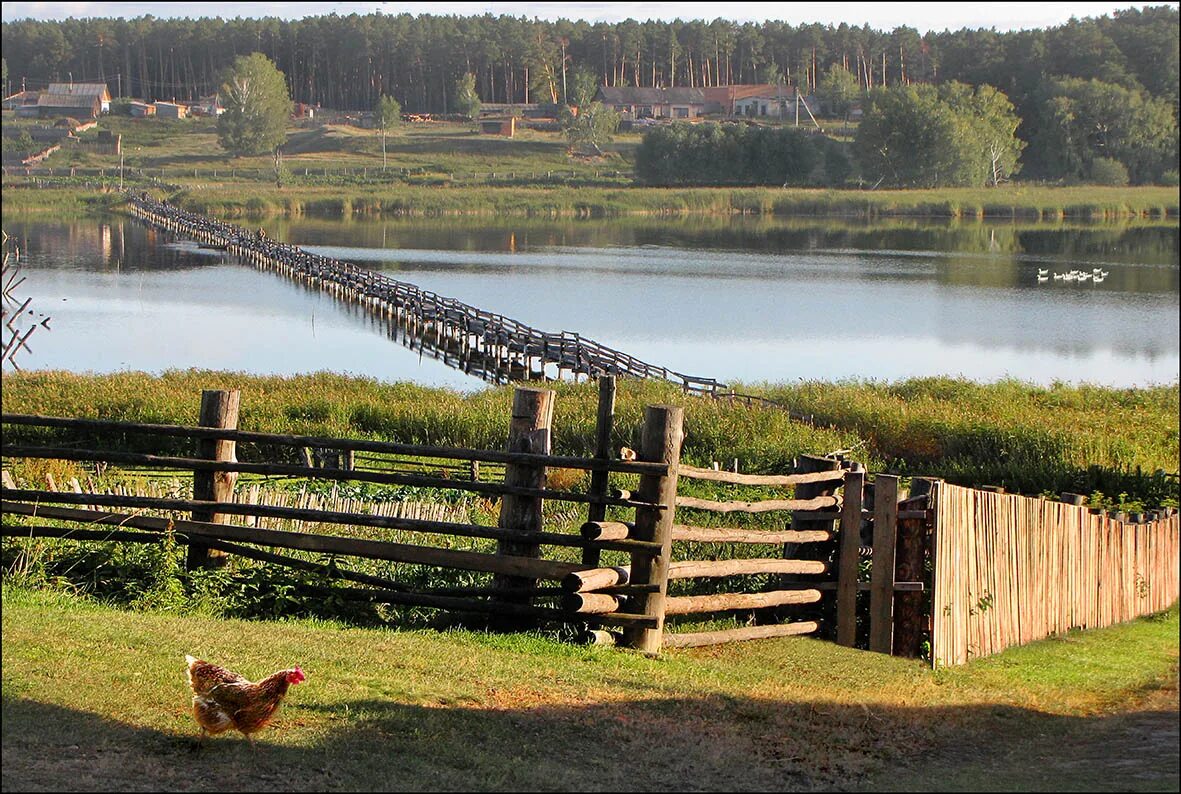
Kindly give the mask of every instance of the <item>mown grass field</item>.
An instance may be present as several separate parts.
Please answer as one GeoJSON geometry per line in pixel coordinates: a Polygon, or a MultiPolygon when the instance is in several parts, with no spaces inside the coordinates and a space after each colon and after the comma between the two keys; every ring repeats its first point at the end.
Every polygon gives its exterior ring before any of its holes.
{"type": "Polygon", "coordinates": [[[77,598],[5,587],[3,593],[3,784],[5,789],[80,790],[895,790],[903,780],[908,788],[994,790],[1176,790],[1177,611],[1119,626],[1043,641],[956,669],[930,670],[923,663],[851,650],[813,639],[772,640],[665,654],[658,660],[612,649],[575,647],[532,636],[368,630],[310,621],[248,622],[118,611],[77,598]],[[275,724],[262,733],[254,750],[237,734],[212,739],[198,752],[183,669],[183,654],[193,653],[257,678],[296,662],[309,679],[291,690],[275,724]]]}

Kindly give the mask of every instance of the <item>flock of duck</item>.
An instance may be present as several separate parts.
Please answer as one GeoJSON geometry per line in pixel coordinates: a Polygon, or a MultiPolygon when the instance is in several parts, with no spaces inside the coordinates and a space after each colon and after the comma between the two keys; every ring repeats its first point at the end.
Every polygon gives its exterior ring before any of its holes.
{"type": "MultiPolygon", "coordinates": [[[[1095,284],[1102,283],[1110,272],[1097,267],[1090,271],[1071,270],[1064,273],[1054,272],[1052,278],[1057,281],[1080,282],[1090,282],[1095,284]]],[[[1038,269],[1037,282],[1041,283],[1049,281],[1051,277],[1049,269],[1038,269]]]]}

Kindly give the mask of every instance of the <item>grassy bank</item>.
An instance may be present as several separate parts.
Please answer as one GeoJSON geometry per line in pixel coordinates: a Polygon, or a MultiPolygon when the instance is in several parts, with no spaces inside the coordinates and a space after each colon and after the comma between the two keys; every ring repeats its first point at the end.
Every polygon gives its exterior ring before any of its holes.
{"type": "MultiPolygon", "coordinates": [[[[1010,186],[994,189],[879,190],[875,191],[813,189],[588,187],[583,185],[498,187],[453,185],[443,182],[431,185],[294,185],[282,188],[257,184],[207,184],[188,187],[182,182],[165,194],[176,204],[190,210],[227,218],[314,215],[333,217],[382,214],[387,216],[504,215],[520,217],[607,217],[631,215],[701,215],[832,216],[865,219],[890,218],[978,218],[1053,221],[1065,219],[1172,218],[1178,215],[1179,202],[1177,188],[1034,187],[1010,186]]],[[[33,189],[14,179],[5,180],[5,211],[12,212],[55,211],[64,207],[106,206],[116,198],[88,185],[93,179],[54,179],[61,187],[33,189]]]]}
{"type": "MultiPolygon", "coordinates": [[[[754,408],[684,395],[674,386],[653,382],[621,381],[613,446],[636,446],[644,404],[677,403],[687,408],[685,459],[698,466],[738,458],[744,471],[772,471],[787,468],[796,456],[851,448],[874,471],[936,476],[964,485],[996,484],[1023,493],[1094,492],[1146,507],[1177,504],[1177,480],[1154,474],[1158,469],[1175,474],[1178,465],[1179,407],[1176,384],[1133,389],[1061,385],[1039,387],[1012,381],[984,384],[949,378],[925,378],[889,383],[803,383],[792,385],[739,386],[740,391],[761,393],[793,409],[816,415],[817,428],[792,421],[786,412],[773,408],[754,408]]],[[[190,370],[149,377],[136,372],[88,376],[57,371],[6,374],[2,402],[6,412],[93,417],[150,422],[195,424],[202,388],[241,388],[243,392],[242,428],[261,431],[398,440],[411,443],[497,448],[504,444],[510,389],[488,389],[469,394],[325,373],[285,378],[190,370]]],[[[593,384],[557,383],[554,445],[558,453],[584,455],[592,452],[596,394],[593,384]]]]}
{"type": "Polygon", "coordinates": [[[573,647],[530,636],[364,630],[319,622],[248,622],[120,611],[75,598],[4,587],[3,782],[5,789],[302,790],[733,790],[895,789],[899,776],[938,788],[951,757],[961,783],[989,790],[1001,779],[1021,790],[1088,787],[1154,790],[1176,788],[1175,717],[1178,612],[1098,631],[1074,632],[955,669],[932,671],[918,662],[862,652],[811,639],[775,640],[668,653],[659,661],[609,649],[573,647]],[[291,690],[276,720],[253,751],[237,734],[211,740],[201,752],[192,752],[195,734],[182,667],[184,653],[193,653],[256,678],[298,661],[309,679],[291,690]],[[1050,781],[1044,765],[996,765],[1016,752],[1064,761],[1061,751],[1097,737],[1104,741],[1050,781]],[[1121,728],[1121,720],[1145,714],[1158,729],[1142,739],[1121,728]],[[1117,764],[1134,753],[1135,775],[1117,764]]]}

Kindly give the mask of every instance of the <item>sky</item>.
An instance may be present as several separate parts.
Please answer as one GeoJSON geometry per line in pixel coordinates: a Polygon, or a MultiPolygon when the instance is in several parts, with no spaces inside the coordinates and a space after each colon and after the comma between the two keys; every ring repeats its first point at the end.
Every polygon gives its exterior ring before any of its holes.
{"type": "Polygon", "coordinates": [[[245,3],[199,2],[176,3],[140,2],[5,2],[0,6],[0,16],[5,21],[28,18],[55,19],[91,17],[134,17],[149,14],[158,17],[182,17],[219,16],[224,18],[277,16],[286,19],[333,13],[439,14],[480,15],[487,13],[550,20],[563,17],[591,22],[618,22],[630,17],[638,20],[705,19],[724,18],[740,22],[776,19],[796,25],[804,23],[867,25],[875,29],[890,30],[903,24],[921,31],[969,28],[995,28],[1000,31],[1056,26],[1074,17],[1100,16],[1146,3],[1071,2],[876,2],[866,3],[844,2],[498,2],[261,2],[245,3]]]}

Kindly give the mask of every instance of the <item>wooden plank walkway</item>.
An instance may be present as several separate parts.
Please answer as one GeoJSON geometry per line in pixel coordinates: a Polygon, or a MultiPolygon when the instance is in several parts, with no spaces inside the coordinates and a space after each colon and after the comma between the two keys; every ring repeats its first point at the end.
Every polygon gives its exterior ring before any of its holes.
{"type": "Polygon", "coordinates": [[[572,332],[546,333],[499,314],[492,313],[352,264],[311,253],[225,222],[182,210],[141,193],[128,195],[132,216],[154,227],[195,240],[203,246],[222,248],[246,264],[279,273],[309,287],[330,293],[342,301],[359,307],[381,322],[392,339],[492,384],[534,380],[551,380],[546,365],[556,366],[557,379],[606,375],[672,381],[687,391],[714,396],[727,386],[714,379],[688,375],[653,365],[572,332]]]}

